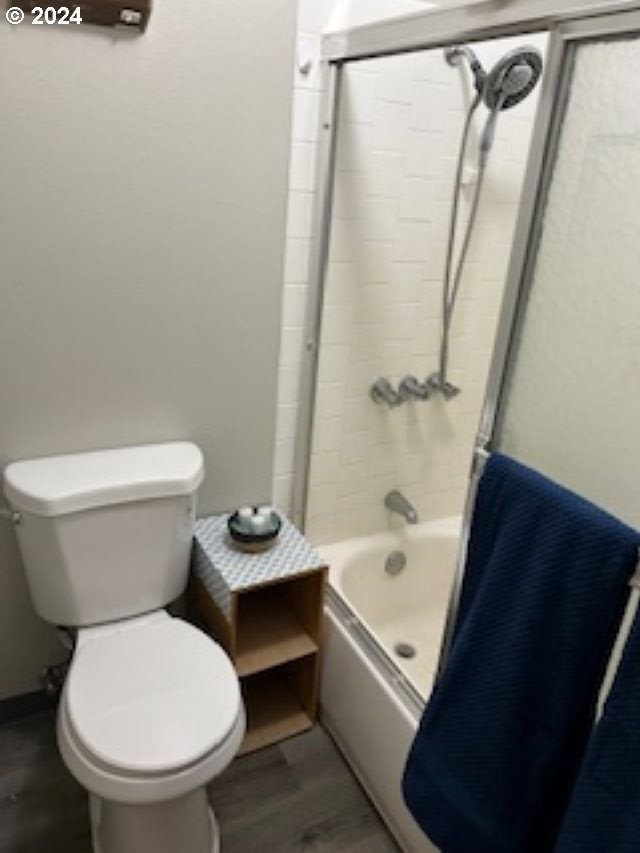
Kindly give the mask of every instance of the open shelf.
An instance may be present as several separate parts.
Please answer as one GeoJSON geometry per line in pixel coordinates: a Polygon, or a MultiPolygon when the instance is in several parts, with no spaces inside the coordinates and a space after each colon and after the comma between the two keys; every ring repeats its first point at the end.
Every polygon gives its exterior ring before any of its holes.
{"type": "Polygon", "coordinates": [[[247,717],[247,729],[240,753],[252,752],[313,727],[317,712],[323,626],[323,606],[327,569],[294,526],[285,520],[281,540],[269,551],[239,558],[237,551],[226,544],[226,517],[208,519],[208,535],[198,540],[194,570],[189,587],[189,606],[192,617],[223,646],[233,662],[240,680],[247,717]],[[239,560],[246,572],[238,572],[239,560]],[[299,557],[299,571],[294,569],[299,557]]]}
{"type": "Polygon", "coordinates": [[[302,703],[288,679],[285,672],[281,668],[243,679],[242,688],[247,714],[247,732],[239,754],[251,752],[311,728],[314,722],[302,706],[302,703]]]}
{"type": "Polygon", "coordinates": [[[272,587],[242,596],[239,605],[239,630],[237,635],[235,661],[239,676],[246,676],[312,654],[318,650],[318,644],[303,627],[293,611],[283,605],[282,596],[278,589],[272,587]]]}

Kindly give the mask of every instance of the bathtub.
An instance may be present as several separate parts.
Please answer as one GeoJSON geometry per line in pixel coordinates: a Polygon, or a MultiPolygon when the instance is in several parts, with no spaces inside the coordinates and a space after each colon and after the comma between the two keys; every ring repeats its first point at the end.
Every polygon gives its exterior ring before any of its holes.
{"type": "Polygon", "coordinates": [[[318,549],[330,568],[326,610],[326,644],[321,689],[321,711],[324,722],[405,852],[432,853],[436,849],[428,842],[404,806],[400,786],[405,759],[432,684],[437,665],[460,534],[460,519],[455,517],[404,527],[398,531],[330,544],[318,549]],[[394,552],[403,552],[407,562],[398,574],[389,574],[385,569],[386,559],[394,552]]]}

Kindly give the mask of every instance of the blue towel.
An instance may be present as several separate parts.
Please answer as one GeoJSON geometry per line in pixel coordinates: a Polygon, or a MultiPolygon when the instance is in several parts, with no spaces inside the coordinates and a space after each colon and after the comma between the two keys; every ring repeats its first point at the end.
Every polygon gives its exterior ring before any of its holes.
{"type": "Polygon", "coordinates": [[[637,853],[640,848],[640,614],[636,616],[619,668],[601,718],[594,731],[571,800],[556,849],[557,853],[637,853]]]}
{"type": "Polygon", "coordinates": [[[590,503],[509,458],[495,454],[488,460],[479,487],[471,531],[458,623],[449,660],[427,706],[407,761],[402,785],[406,803],[423,830],[444,853],[545,853],[552,850],[593,722],[598,691],[628,594],[627,583],[635,564],[640,535],[590,503]]]}

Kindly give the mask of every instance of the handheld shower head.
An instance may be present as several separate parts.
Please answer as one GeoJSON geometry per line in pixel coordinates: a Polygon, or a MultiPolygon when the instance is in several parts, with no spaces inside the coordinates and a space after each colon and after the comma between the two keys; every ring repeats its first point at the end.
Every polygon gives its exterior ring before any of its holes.
{"type": "Polygon", "coordinates": [[[497,62],[485,78],[482,93],[484,102],[489,110],[501,110],[508,109],[518,104],[532,92],[541,76],[543,67],[542,54],[534,47],[522,47],[510,52],[497,62]]]}
{"type": "Polygon", "coordinates": [[[539,51],[532,47],[523,47],[512,51],[499,60],[486,76],[482,93],[482,99],[490,112],[480,140],[480,154],[481,162],[485,162],[493,145],[498,115],[500,111],[511,108],[519,103],[531,93],[541,76],[543,67],[543,60],[539,51]]]}
{"type": "Polygon", "coordinates": [[[453,66],[459,66],[463,60],[466,60],[473,75],[475,87],[489,110],[510,108],[521,102],[535,87],[542,73],[543,57],[535,47],[525,46],[511,51],[498,61],[487,74],[475,52],[467,44],[446,48],[444,52],[446,61],[453,66]]]}

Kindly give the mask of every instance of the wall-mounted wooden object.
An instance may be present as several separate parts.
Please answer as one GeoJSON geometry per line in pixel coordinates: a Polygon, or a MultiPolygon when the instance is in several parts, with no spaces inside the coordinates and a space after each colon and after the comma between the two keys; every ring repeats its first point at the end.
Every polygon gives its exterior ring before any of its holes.
{"type": "MultiPolygon", "coordinates": [[[[152,0],[56,0],[55,4],[48,0],[6,0],[7,7],[18,7],[25,13],[26,19],[33,23],[36,16],[40,18],[36,23],[67,23],[61,20],[62,9],[68,10],[70,14],[79,8],[82,23],[133,30],[144,31],[148,23],[151,12],[152,0]],[[57,20],[47,19],[41,13],[49,8],[55,10],[57,20]]],[[[75,17],[71,16],[70,24],[76,23],[75,17]]]]}

